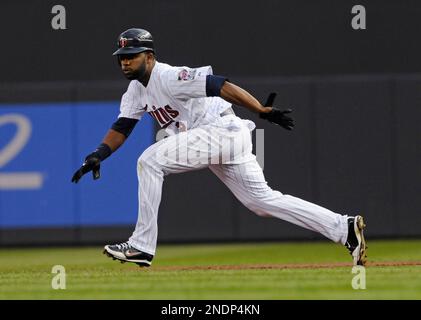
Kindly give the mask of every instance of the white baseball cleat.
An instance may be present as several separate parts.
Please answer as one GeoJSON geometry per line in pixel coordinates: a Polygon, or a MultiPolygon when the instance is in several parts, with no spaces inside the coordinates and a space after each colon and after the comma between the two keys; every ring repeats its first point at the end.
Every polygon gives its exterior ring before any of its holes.
{"type": "Polygon", "coordinates": [[[363,231],[366,226],[364,222],[363,217],[359,215],[348,218],[348,237],[345,245],[350,252],[353,258],[353,263],[355,266],[359,265],[364,266],[367,260],[366,250],[367,250],[366,242],[364,236],[363,231]]]}

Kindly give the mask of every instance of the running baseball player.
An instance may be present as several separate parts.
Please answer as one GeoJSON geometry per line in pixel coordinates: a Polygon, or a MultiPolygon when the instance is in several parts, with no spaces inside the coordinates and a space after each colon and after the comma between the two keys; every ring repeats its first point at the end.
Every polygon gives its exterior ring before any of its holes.
{"type": "Polygon", "coordinates": [[[82,165],[71,178],[76,184],[84,174],[92,171],[94,180],[100,178],[100,164],[121,146],[129,136],[136,124],[146,113],[155,118],[161,127],[166,129],[169,136],[153,144],[142,153],[137,162],[138,187],[138,219],[134,232],[126,242],[105,246],[104,251],[109,257],[125,262],[132,262],[142,266],[150,266],[156,251],[158,229],[157,220],[164,177],[170,174],[208,168],[217,176],[248,209],[262,217],[275,217],[321,234],[333,241],[346,246],[352,256],[354,265],[364,265],[366,258],[366,244],[363,233],[365,225],[361,215],[352,216],[342,215],[301,199],[271,189],[265,180],[263,172],[252,152],[251,132],[255,127],[254,122],[236,117],[231,104],[244,107],[265,119],[288,130],[292,130],[294,126],[289,110],[281,110],[273,106],[274,94],[269,95],[267,103],[263,105],[248,92],[229,81],[226,77],[214,75],[210,66],[196,68],[171,66],[157,61],[151,34],[144,29],[132,28],[121,33],[118,39],[118,50],[113,53],[117,58],[123,73],[130,82],[127,90],[122,96],[119,116],[108,131],[100,145],[86,157],[82,165]]]}

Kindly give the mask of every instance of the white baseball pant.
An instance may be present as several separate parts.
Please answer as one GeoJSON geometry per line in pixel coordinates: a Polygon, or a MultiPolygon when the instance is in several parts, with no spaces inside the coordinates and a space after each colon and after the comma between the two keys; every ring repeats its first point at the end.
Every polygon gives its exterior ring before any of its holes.
{"type": "Polygon", "coordinates": [[[139,202],[138,213],[138,218],[135,230],[129,240],[129,244],[137,249],[153,255],[156,249],[158,229],[157,223],[158,211],[161,199],[164,176],[173,173],[178,173],[205,168],[209,168],[232,192],[246,207],[258,215],[266,217],[275,217],[316,232],[320,233],[334,242],[345,244],[348,231],[347,216],[338,214],[320,206],[289,195],[285,195],[270,188],[265,180],[263,172],[255,157],[252,153],[252,143],[249,128],[245,125],[243,120],[233,115],[224,116],[222,125],[207,125],[176,134],[159,141],[145,150],[138,160],[137,169],[139,186],[138,193],[139,202]]]}

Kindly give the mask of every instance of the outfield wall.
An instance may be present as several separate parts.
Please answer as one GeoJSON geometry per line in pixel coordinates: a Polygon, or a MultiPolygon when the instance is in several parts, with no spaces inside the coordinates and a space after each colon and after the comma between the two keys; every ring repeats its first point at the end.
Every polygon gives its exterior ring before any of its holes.
{"type": "MultiPolygon", "coordinates": [[[[319,204],[344,214],[364,213],[368,224],[368,234],[377,237],[421,236],[421,225],[419,189],[421,152],[419,146],[421,110],[419,106],[421,75],[354,76],[306,77],[239,77],[230,79],[243,86],[263,101],[270,91],[278,91],[277,105],[294,108],[296,129],[291,133],[263,121],[238,107],[234,108],[237,114],[255,121],[258,129],[264,129],[264,171],[268,182],[275,189],[319,204]]],[[[151,120],[147,115],[135,130],[125,146],[103,164],[101,179],[94,182],[88,175],[77,186],[70,183],[71,176],[85,155],[95,147],[118,114],[118,100],[127,84],[124,80],[115,82],[80,82],[8,84],[0,85],[0,160],[0,175],[19,173],[31,173],[37,187],[14,189],[3,182],[0,192],[0,244],[85,244],[124,240],[131,234],[137,215],[136,159],[147,145],[154,141],[154,128],[151,120]],[[17,153],[7,161],[3,152],[22,128],[10,119],[10,114],[27,119],[31,128],[28,138],[17,153]]],[[[207,170],[166,177],[159,217],[159,242],[189,241],[261,240],[276,239],[282,240],[317,239],[318,235],[275,219],[257,217],[238,202],[220,181],[207,170]]]]}

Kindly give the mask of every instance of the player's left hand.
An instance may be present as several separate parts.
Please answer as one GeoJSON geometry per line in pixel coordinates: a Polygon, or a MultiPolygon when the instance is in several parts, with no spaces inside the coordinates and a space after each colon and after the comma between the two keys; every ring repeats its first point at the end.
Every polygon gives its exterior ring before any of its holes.
{"type": "Polygon", "coordinates": [[[275,107],[272,107],[273,102],[276,96],[276,93],[271,93],[268,98],[265,104],[265,107],[271,107],[271,111],[264,113],[265,112],[260,113],[260,118],[267,120],[271,122],[279,125],[285,129],[288,130],[292,130],[294,126],[294,120],[286,114],[292,113],[292,109],[281,110],[275,107]]]}
{"type": "Polygon", "coordinates": [[[94,153],[89,155],[88,155],[82,165],[74,174],[71,181],[77,184],[80,179],[81,179],[83,175],[90,171],[94,172],[93,173],[93,179],[95,180],[100,178],[100,159],[94,153]]]}

